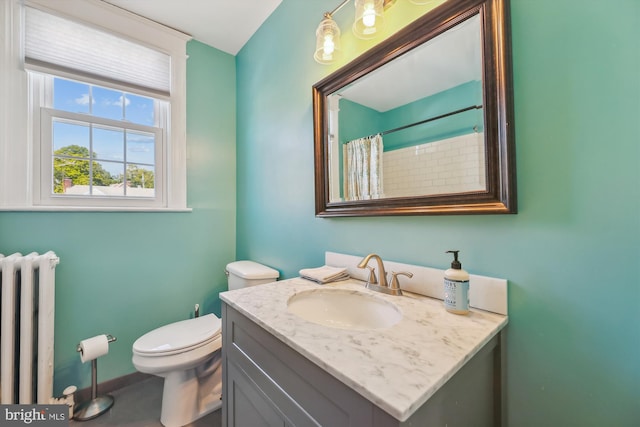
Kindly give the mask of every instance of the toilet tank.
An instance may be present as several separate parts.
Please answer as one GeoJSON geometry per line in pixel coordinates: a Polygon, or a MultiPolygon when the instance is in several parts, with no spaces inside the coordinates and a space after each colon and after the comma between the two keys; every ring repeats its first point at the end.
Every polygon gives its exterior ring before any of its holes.
{"type": "Polygon", "coordinates": [[[226,272],[228,280],[228,289],[231,290],[258,285],[275,281],[279,276],[279,271],[253,261],[243,260],[245,261],[237,261],[227,264],[226,268],[226,272]]]}

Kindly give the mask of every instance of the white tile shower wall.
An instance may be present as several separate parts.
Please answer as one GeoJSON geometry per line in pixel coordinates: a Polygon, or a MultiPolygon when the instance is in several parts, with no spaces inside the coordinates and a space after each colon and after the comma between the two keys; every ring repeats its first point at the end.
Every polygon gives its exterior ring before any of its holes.
{"type": "Polygon", "coordinates": [[[383,169],[385,197],[397,197],[440,194],[486,190],[485,174],[484,133],[473,133],[464,135],[402,149],[385,152],[383,158],[383,169]]]}
{"type": "MultiPolygon", "coordinates": [[[[410,278],[403,276],[399,277],[402,290],[415,293],[442,300],[444,296],[443,282],[444,270],[389,261],[384,260],[385,270],[389,276],[391,272],[412,272],[414,277],[410,278]]],[[[472,307],[505,315],[508,315],[507,298],[507,280],[470,274],[469,300],[472,307]]],[[[329,252],[325,252],[325,265],[340,267],[346,267],[349,274],[353,278],[365,281],[368,275],[368,270],[358,268],[357,264],[365,257],[329,252]]],[[[371,267],[376,267],[375,261],[370,261],[371,267]]]]}

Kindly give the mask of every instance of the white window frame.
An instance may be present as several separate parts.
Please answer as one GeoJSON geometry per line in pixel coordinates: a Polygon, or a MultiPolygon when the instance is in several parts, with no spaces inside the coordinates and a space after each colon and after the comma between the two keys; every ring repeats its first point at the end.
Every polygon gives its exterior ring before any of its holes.
{"type": "Polygon", "coordinates": [[[111,207],[115,204],[123,208],[163,208],[166,204],[165,189],[166,161],[165,157],[167,117],[165,109],[157,107],[155,113],[160,127],[153,127],[77,113],[53,109],[52,93],[54,76],[29,72],[29,82],[32,95],[33,108],[34,144],[34,161],[39,161],[40,167],[34,167],[34,204],[48,206],[103,207],[111,207]],[[53,146],[52,123],[55,118],[106,126],[140,131],[155,134],[155,157],[154,161],[155,187],[155,198],[138,198],[130,196],[109,196],[59,195],[52,193],[53,183],[53,146]]]}
{"type": "MultiPolygon", "coordinates": [[[[40,107],[47,107],[47,95],[42,87],[31,86],[22,62],[23,0],[2,0],[0,6],[1,36],[6,40],[0,52],[0,74],[8,78],[0,80],[0,210],[82,210],[113,211],[141,210],[146,211],[188,211],[186,192],[186,43],[191,37],[98,0],[67,0],[63,2],[53,2],[49,0],[25,0],[26,5],[59,14],[71,19],[108,31],[170,55],[171,59],[171,89],[168,101],[170,106],[163,138],[163,152],[155,170],[163,166],[162,177],[156,179],[156,198],[152,204],[148,198],[112,197],[102,199],[94,196],[85,198],[57,197],[43,197],[43,164],[51,161],[50,152],[42,148],[41,119],[40,107]]],[[[47,72],[56,76],[135,93],[131,89],[114,84],[36,68],[35,72],[47,72]]]]}
{"type": "MultiPolygon", "coordinates": [[[[120,205],[130,207],[164,207],[164,202],[164,139],[164,131],[160,128],[156,128],[129,123],[123,126],[122,122],[94,117],[89,122],[85,115],[46,108],[41,108],[41,115],[40,151],[39,156],[41,161],[39,187],[40,199],[43,204],[53,206],[112,206],[114,202],[120,205]],[[54,173],[53,166],[53,123],[55,119],[86,123],[88,126],[95,125],[137,131],[153,134],[155,139],[154,157],[155,196],[142,198],[133,196],[65,195],[52,193],[54,183],[53,178],[54,173]]],[[[37,185],[37,180],[33,183],[37,185]]]]}

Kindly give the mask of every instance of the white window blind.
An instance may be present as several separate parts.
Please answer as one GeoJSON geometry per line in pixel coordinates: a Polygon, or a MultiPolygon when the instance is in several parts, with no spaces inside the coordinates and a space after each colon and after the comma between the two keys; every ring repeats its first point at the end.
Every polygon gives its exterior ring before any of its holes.
{"type": "Polygon", "coordinates": [[[26,23],[25,40],[25,61],[26,65],[73,73],[77,75],[104,79],[151,91],[163,95],[170,95],[171,83],[171,58],[167,54],[130,41],[93,27],[76,22],[30,7],[26,7],[25,19],[26,23]]]}

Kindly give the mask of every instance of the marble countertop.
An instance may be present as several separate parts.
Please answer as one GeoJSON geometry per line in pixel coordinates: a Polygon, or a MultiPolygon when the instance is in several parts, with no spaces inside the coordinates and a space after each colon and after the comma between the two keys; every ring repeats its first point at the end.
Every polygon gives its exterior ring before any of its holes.
{"type": "Polygon", "coordinates": [[[400,421],[405,421],[462,367],[471,358],[507,324],[507,316],[474,309],[466,316],[456,315],[446,311],[441,300],[406,292],[401,296],[386,295],[366,289],[363,282],[354,279],[322,285],[299,278],[294,278],[277,282],[221,293],[221,299],[336,378],[400,421]],[[397,306],[403,314],[402,320],[390,328],[370,330],[351,330],[331,328],[306,321],[287,311],[287,300],[297,292],[322,288],[336,288],[360,291],[391,302],[397,306]]]}

